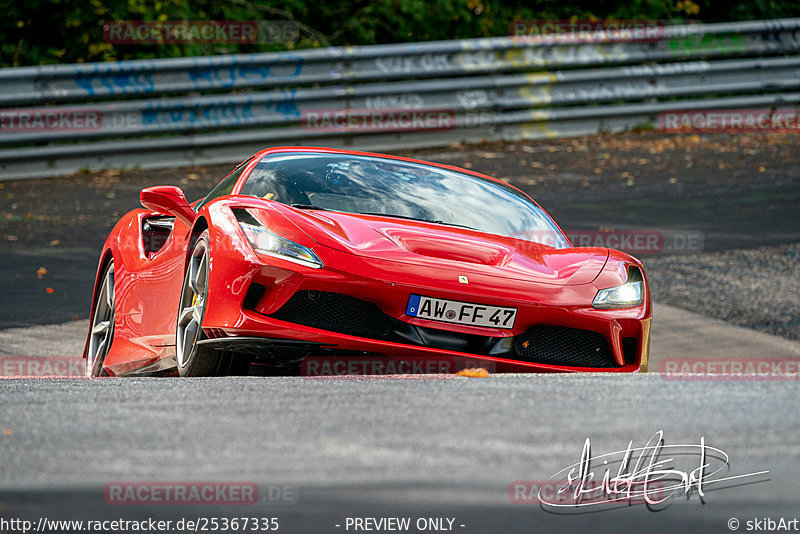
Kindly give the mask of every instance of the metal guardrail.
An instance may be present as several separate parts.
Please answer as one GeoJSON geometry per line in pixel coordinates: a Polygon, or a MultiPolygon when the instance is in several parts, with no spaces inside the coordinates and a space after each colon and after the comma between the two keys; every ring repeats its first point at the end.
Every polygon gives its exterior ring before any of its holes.
{"type": "Polygon", "coordinates": [[[800,85],[800,18],[780,20],[666,27],[656,42],[534,42],[522,39],[502,38],[308,50],[295,52],[0,69],[0,104],[4,115],[16,117],[53,111],[60,116],[93,115],[95,122],[76,127],[13,128],[5,121],[0,132],[0,180],[64,174],[85,168],[128,167],[154,168],[181,165],[235,162],[266,146],[280,144],[342,146],[363,149],[393,150],[487,140],[554,137],[620,130],[654,122],[662,111],[797,105],[800,85]],[[454,116],[451,129],[427,131],[333,131],[304,127],[303,116],[316,110],[446,110],[454,116]]]}

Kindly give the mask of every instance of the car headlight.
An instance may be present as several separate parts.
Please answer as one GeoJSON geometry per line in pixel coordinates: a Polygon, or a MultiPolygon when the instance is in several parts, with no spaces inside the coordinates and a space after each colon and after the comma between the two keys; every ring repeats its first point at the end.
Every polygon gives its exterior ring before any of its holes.
{"type": "Polygon", "coordinates": [[[309,248],[282,237],[270,231],[251,216],[247,217],[245,222],[237,213],[237,220],[244,233],[254,250],[261,253],[317,269],[324,267],[322,260],[309,248]]]}
{"type": "Polygon", "coordinates": [[[622,285],[610,288],[599,290],[593,300],[592,304],[593,308],[600,309],[623,308],[628,308],[638,306],[643,301],[644,287],[643,277],[639,269],[635,267],[630,267],[627,281],[622,285]]]}

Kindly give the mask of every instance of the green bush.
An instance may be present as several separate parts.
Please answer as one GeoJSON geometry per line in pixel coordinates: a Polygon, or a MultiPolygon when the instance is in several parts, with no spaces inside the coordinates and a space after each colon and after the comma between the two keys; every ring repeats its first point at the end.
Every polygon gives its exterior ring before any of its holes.
{"type": "Polygon", "coordinates": [[[695,20],[707,22],[800,16],[800,5],[790,0],[743,0],[713,3],[709,0],[636,0],[625,2],[617,0],[604,2],[572,0],[288,0],[280,2],[261,2],[253,0],[61,0],[0,0],[3,16],[0,21],[0,66],[17,66],[255,52],[329,46],[379,44],[508,35],[510,22],[522,19],[655,19],[669,21],[695,20]],[[300,24],[300,38],[296,43],[247,45],[194,44],[180,45],[111,45],[104,40],[103,25],[114,20],[289,20],[300,24]]]}

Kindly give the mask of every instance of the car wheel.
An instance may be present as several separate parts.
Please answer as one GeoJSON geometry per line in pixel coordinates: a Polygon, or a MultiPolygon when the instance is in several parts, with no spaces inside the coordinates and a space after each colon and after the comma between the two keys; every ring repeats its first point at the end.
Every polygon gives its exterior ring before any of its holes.
{"type": "Polygon", "coordinates": [[[105,360],[113,340],[114,330],[115,297],[114,280],[114,264],[112,259],[108,263],[103,272],[102,281],[94,303],[94,311],[90,325],[90,332],[86,363],[86,376],[92,377],[109,376],[103,367],[105,360]]]}
{"type": "Polygon", "coordinates": [[[181,376],[212,376],[218,373],[220,355],[215,351],[205,349],[197,343],[202,339],[202,324],[208,296],[209,276],[209,235],[207,229],[200,236],[193,248],[186,269],[180,301],[176,332],[176,356],[178,371],[181,376]]]}

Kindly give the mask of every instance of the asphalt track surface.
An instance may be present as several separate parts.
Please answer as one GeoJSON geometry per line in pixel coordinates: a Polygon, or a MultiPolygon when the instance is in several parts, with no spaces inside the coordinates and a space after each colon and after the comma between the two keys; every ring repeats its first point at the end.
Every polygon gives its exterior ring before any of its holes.
{"type": "MultiPolygon", "coordinates": [[[[739,382],[667,381],[655,374],[635,376],[574,375],[570,376],[513,375],[474,379],[410,379],[316,380],[301,378],[260,378],[7,381],[0,390],[2,422],[14,432],[3,437],[0,494],[3,517],[89,520],[200,517],[278,517],[281,532],[321,533],[354,532],[343,527],[348,517],[455,517],[455,532],[726,532],[728,519],[791,518],[798,514],[798,391],[796,382],[739,382]],[[595,512],[554,514],[535,504],[510,502],[509,485],[518,480],[545,480],[579,460],[584,440],[590,436],[594,455],[625,449],[630,439],[639,447],[661,429],[667,444],[699,444],[701,438],[730,455],[728,476],[769,470],[747,484],[706,490],[704,505],[696,494],[674,496],[665,508],[655,512],[640,504],[595,512]],[[103,498],[105,485],[129,481],[237,481],[258,484],[260,503],[242,506],[112,505],[103,498]],[[289,486],[296,498],[269,500],[269,488],[289,486]]],[[[683,462],[689,471],[699,465],[699,457],[683,462]]]]}

